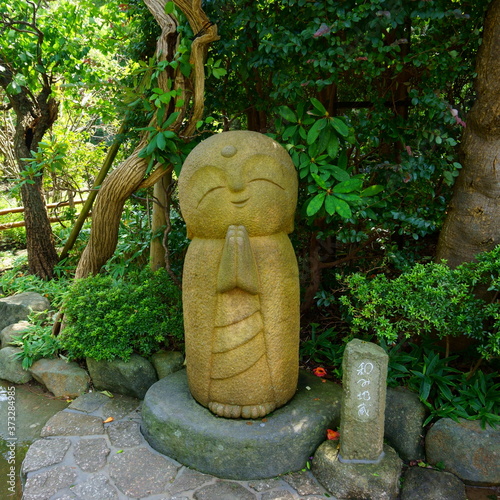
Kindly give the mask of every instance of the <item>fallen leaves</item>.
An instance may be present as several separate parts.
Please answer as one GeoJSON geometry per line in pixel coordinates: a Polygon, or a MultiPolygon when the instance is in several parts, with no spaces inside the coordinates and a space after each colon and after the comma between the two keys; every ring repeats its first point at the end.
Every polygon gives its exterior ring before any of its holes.
{"type": "Polygon", "coordinates": [[[325,368],[321,367],[315,367],[317,368],[313,369],[313,374],[319,377],[323,377],[327,375],[327,372],[325,368]]]}
{"type": "Polygon", "coordinates": [[[331,429],[327,429],[327,439],[330,440],[339,440],[340,436],[340,433],[331,429]]]}

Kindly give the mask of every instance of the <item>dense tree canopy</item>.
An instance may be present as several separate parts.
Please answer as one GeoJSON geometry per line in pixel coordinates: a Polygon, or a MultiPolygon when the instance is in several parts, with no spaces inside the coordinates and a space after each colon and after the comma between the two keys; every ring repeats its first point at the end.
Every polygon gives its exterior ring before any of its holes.
{"type": "Polygon", "coordinates": [[[273,134],[290,149],[302,179],[301,236],[310,242],[301,246],[310,262],[309,303],[320,286],[321,270],[358,259],[368,248],[376,259],[369,264],[377,268],[385,258],[400,268],[433,251],[434,239],[442,224],[451,187],[461,167],[457,154],[457,146],[465,126],[466,114],[473,101],[474,60],[480,43],[484,14],[489,1],[378,1],[362,2],[329,0],[321,2],[299,0],[281,1],[215,1],[207,3],[207,11],[220,26],[221,40],[210,53],[212,66],[226,69],[227,74],[210,86],[207,101],[226,128],[243,127],[273,134]],[[342,117],[347,129],[332,117],[342,117]]]}
{"type": "MultiPolygon", "coordinates": [[[[46,278],[50,278],[58,258],[46,210],[43,189],[43,175],[46,162],[37,162],[36,154],[47,131],[51,129],[67,103],[76,101],[81,108],[101,102],[100,114],[106,114],[106,88],[112,81],[110,58],[104,58],[116,49],[116,40],[124,38],[125,32],[121,26],[122,20],[115,9],[103,2],[98,3],[87,1],[71,2],[61,1],[49,2],[0,2],[0,82],[4,109],[12,109],[15,117],[11,137],[5,136],[1,149],[16,160],[18,180],[24,206],[30,271],[46,278]],[[54,22],[64,19],[64,23],[54,22]]],[[[57,169],[57,162],[51,166],[57,169]]]]}
{"type": "MultiPolygon", "coordinates": [[[[19,96],[47,95],[54,109],[78,102],[81,109],[92,110],[85,120],[101,123],[108,117],[134,113],[130,124],[144,128],[159,110],[163,128],[145,130],[146,146],[137,150],[148,164],[146,176],[158,164],[173,165],[178,172],[184,154],[207,133],[242,127],[271,134],[288,148],[301,175],[300,204],[297,220],[296,247],[302,262],[307,307],[321,288],[325,272],[340,265],[374,267],[389,264],[397,269],[434,254],[435,240],[443,221],[452,185],[462,166],[456,151],[475,97],[473,86],[475,57],[480,44],[484,17],[489,1],[428,0],[374,0],[362,2],[351,0],[260,0],[251,2],[239,0],[205,2],[206,22],[196,26],[188,18],[199,6],[195,1],[156,2],[173,18],[178,36],[177,47],[164,63],[153,57],[160,26],[142,2],[80,2],[5,3],[3,62],[4,96],[12,102],[19,96]],[[176,108],[172,104],[177,98],[188,111],[193,104],[190,55],[195,44],[216,24],[221,39],[210,46],[206,61],[205,117],[212,117],[203,124],[197,116],[197,128],[181,134],[183,112],[167,122],[176,108]],[[72,22],[56,25],[52,20],[63,15],[72,22]],[[117,74],[130,75],[126,90],[117,74]],[[162,72],[168,77],[160,84],[162,72]]],[[[26,187],[39,180],[41,161],[22,162],[19,172],[26,187]]],[[[20,158],[36,156],[35,147],[25,152],[20,158]]]]}

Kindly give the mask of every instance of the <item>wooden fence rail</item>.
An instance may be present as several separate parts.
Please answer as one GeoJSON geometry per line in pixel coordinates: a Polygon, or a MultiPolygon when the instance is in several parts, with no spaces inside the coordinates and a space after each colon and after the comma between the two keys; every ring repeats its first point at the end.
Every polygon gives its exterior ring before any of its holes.
{"type": "MultiPolygon", "coordinates": [[[[62,207],[85,203],[86,200],[76,200],[72,202],[68,202],[52,203],[46,205],[47,209],[62,207]]],[[[8,223],[0,224],[0,231],[17,227],[25,227],[25,221],[17,221],[8,223]]],[[[5,215],[12,213],[20,213],[24,212],[24,207],[14,207],[0,210],[0,216],[5,215]]],[[[49,217],[49,222],[54,223],[61,221],[59,217],[49,217]]]]}

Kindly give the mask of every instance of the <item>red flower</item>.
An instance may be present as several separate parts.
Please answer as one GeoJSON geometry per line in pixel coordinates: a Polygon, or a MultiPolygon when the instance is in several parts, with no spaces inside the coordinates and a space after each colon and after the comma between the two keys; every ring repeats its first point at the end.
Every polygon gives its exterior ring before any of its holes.
{"type": "Polygon", "coordinates": [[[318,367],[313,370],[314,375],[318,376],[319,377],[323,377],[327,375],[327,371],[322,367],[318,367]]]}
{"type": "Polygon", "coordinates": [[[330,440],[338,440],[340,436],[340,433],[331,429],[327,429],[327,439],[330,440]]]}

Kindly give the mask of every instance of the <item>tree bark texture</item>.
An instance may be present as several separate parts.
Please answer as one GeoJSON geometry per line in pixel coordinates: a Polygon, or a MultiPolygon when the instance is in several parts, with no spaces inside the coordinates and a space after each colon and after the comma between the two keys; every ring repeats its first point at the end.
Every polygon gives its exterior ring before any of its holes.
{"type": "MultiPolygon", "coordinates": [[[[166,216],[168,208],[167,205],[169,201],[167,194],[168,189],[172,180],[171,175],[167,175],[162,177],[154,186],[153,197],[154,195],[154,203],[152,213],[152,225],[153,233],[156,233],[161,227],[165,228],[167,224],[167,220],[166,216]]],[[[152,240],[150,248],[150,265],[152,270],[155,271],[165,266],[165,250],[161,237],[157,237],[152,240]]]]}
{"type": "MultiPolygon", "coordinates": [[[[93,212],[91,236],[78,264],[75,277],[79,278],[98,273],[102,267],[113,254],[117,243],[119,224],[124,203],[129,196],[140,187],[149,186],[149,178],[143,183],[149,161],[149,158],[139,158],[139,153],[147,144],[147,136],[144,136],[132,155],[109,175],[100,188],[93,212]]],[[[211,42],[218,39],[216,26],[211,24],[201,8],[201,0],[173,0],[186,16],[194,33],[205,33],[196,37],[191,46],[192,81],[188,81],[178,70],[172,79],[175,83],[175,87],[183,89],[184,93],[191,93],[192,108],[188,116],[186,108],[175,110],[180,111],[178,119],[172,126],[181,138],[193,134],[197,122],[203,115],[204,77],[204,62],[207,46],[211,42]],[[179,130],[182,124],[184,130],[179,130]]],[[[173,56],[177,42],[177,24],[174,18],[165,14],[165,0],[143,0],[162,29],[156,52],[158,60],[164,60],[173,56]]],[[[172,171],[172,166],[164,166],[156,165],[157,170],[149,177],[156,181],[162,176],[157,173],[167,174],[172,171]]],[[[159,87],[167,91],[169,74],[165,73],[158,80],[159,87]]],[[[157,122],[153,119],[151,125],[157,122]]]]}
{"type": "MultiPolygon", "coordinates": [[[[54,268],[58,261],[58,257],[48,214],[46,208],[42,185],[42,178],[43,170],[40,175],[30,179],[32,183],[25,182],[21,187],[21,194],[24,211],[29,272],[35,274],[44,279],[52,279],[54,268]]],[[[50,97],[50,87],[43,90],[38,96],[34,97],[24,87],[22,92],[11,99],[16,116],[16,121],[14,139],[14,151],[19,172],[23,172],[26,168],[25,158],[31,158],[31,150],[36,150],[40,141],[56,120],[58,112],[58,103],[50,97]]]]}
{"type": "Polygon", "coordinates": [[[461,146],[461,162],[463,167],[457,179],[445,222],[440,235],[436,256],[438,261],[445,259],[452,268],[464,262],[473,260],[477,254],[490,250],[500,243],[500,56],[500,0],[493,0],[486,15],[483,42],[477,56],[477,75],[476,86],[478,97],[467,118],[467,123],[461,146]]]}

